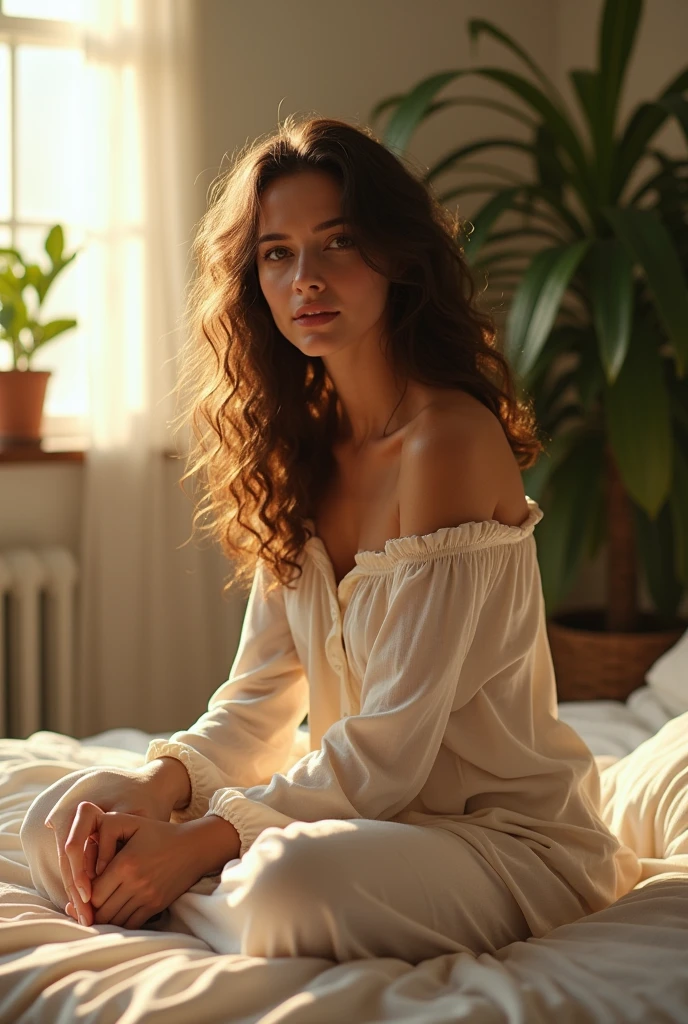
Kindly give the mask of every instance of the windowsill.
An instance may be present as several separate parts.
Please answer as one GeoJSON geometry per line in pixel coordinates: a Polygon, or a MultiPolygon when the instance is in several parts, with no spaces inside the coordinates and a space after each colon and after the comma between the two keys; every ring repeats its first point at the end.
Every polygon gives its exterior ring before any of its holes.
{"type": "MultiPolygon", "coordinates": [[[[88,443],[86,438],[78,437],[59,437],[55,438],[43,438],[39,446],[32,446],[0,447],[0,464],[7,463],[24,463],[71,462],[84,463],[88,453],[88,443]]],[[[163,454],[166,459],[179,458],[178,453],[172,450],[165,450],[163,454]]]]}
{"type": "Polygon", "coordinates": [[[83,462],[87,448],[85,439],[77,438],[44,438],[39,446],[25,445],[18,445],[14,447],[0,447],[0,463],[27,463],[65,461],[72,462],[83,462]]]}

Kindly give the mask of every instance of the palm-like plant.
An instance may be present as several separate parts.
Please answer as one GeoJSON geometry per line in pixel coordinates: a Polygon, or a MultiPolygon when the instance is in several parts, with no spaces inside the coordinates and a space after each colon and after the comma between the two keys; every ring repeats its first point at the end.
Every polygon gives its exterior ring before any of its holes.
{"type": "Polygon", "coordinates": [[[386,111],[390,114],[380,138],[392,151],[402,155],[419,124],[446,107],[469,103],[495,108],[528,125],[530,138],[506,137],[480,139],[451,150],[426,172],[425,180],[444,204],[464,194],[487,192],[468,233],[462,224],[464,253],[470,266],[506,292],[509,301],[504,347],[522,388],[532,396],[540,424],[548,440],[546,453],[523,475],[527,491],[547,510],[537,536],[546,605],[550,613],[570,590],[584,558],[608,543],[605,629],[631,632],[639,626],[637,571],[642,564],[659,626],[672,626],[688,582],[688,229],[686,209],[688,159],[673,160],[650,145],[668,118],[676,118],[688,142],[688,66],[665,86],[658,98],[640,103],[623,126],[618,123],[618,103],[643,9],[642,0],[607,0],[602,14],[597,70],[571,70],[569,75],[586,130],[580,133],[558,89],[514,40],[484,19],[467,22],[473,46],[481,35],[490,35],[526,64],[528,77],[494,66],[444,71],[421,81],[407,93],[386,98],[371,111],[371,125],[386,111]],[[479,75],[508,89],[520,104],[514,107],[485,97],[437,98],[448,83],[467,75],[479,75]],[[467,161],[477,153],[506,147],[517,148],[532,157],[533,177],[524,178],[498,165],[467,161]],[[493,176],[440,188],[437,179],[466,169],[493,176]],[[496,227],[503,216],[522,214],[519,224],[496,227]]]}

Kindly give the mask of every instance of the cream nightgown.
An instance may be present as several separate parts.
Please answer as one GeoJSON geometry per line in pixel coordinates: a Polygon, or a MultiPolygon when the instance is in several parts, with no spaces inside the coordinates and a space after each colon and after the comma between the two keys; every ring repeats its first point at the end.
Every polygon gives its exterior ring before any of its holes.
{"type": "MultiPolygon", "coordinates": [[[[358,551],[355,566],[337,585],[327,551],[317,535],[308,541],[301,559],[303,572],[294,591],[281,585],[266,595],[267,567],[258,561],[238,649],[229,677],[210,699],[208,711],[189,729],[150,743],[145,759],[179,757],[189,772],[192,794],[188,807],[171,815],[179,822],[210,813],[234,823],[241,838],[240,858],[228,861],[220,875],[204,878],[175,901],[154,927],[193,932],[218,952],[263,956],[320,956],[342,961],[365,956],[395,956],[412,963],[448,952],[486,953],[602,909],[631,889],[641,877],[638,857],[609,831],[599,815],[600,779],[592,753],[574,730],[559,719],[534,532],[544,513],[529,497],[527,519],[518,527],[489,520],[388,540],[383,551],[358,551]],[[309,733],[297,729],[308,711],[309,733]]],[[[26,828],[33,881],[59,905],[65,901],[53,841],[41,821],[74,778],[72,774],[42,795],[26,828]]]]}
{"type": "Polygon", "coordinates": [[[241,836],[241,860],[229,861],[213,897],[186,894],[172,906],[188,904],[185,923],[222,951],[255,951],[246,937],[250,914],[237,907],[269,866],[272,916],[289,933],[290,911],[278,904],[281,890],[295,890],[295,917],[321,916],[318,936],[284,934],[269,951],[333,956],[422,954],[460,948],[492,948],[506,937],[502,925],[509,918],[512,938],[543,935],[553,927],[605,907],[633,887],[641,874],[636,856],[613,836],[599,816],[599,775],[592,753],[574,730],[559,720],[534,531],[544,512],[528,497],[528,516],[520,526],[507,526],[491,519],[388,540],[383,551],[358,551],[354,568],[336,585],[332,564],[320,537],[308,540],[296,590],[280,586],[265,597],[266,568],[258,562],[238,651],[228,679],[211,698],[208,710],[191,729],[151,743],[145,757],[175,756],[186,765],[192,784],[191,803],[171,819],[181,821],[211,812],[232,821],[241,836]],[[229,938],[219,945],[202,924],[207,899],[215,900],[213,936],[226,925],[229,938]],[[403,919],[403,938],[391,944],[382,938],[403,919]],[[353,827],[367,855],[354,862],[353,827]],[[306,873],[292,870],[307,850],[313,848],[306,873]],[[310,736],[296,730],[308,711],[310,736]],[[382,822],[415,827],[383,829],[382,822]],[[346,937],[337,931],[344,912],[346,937]]]}

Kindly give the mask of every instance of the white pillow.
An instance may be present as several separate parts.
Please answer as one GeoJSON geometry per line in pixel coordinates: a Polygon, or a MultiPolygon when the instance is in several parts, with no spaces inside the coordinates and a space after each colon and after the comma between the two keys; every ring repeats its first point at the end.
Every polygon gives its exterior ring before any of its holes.
{"type": "Polygon", "coordinates": [[[645,678],[649,686],[653,687],[661,702],[674,717],[688,711],[688,629],[678,642],[657,659],[647,672],[645,678]]]}

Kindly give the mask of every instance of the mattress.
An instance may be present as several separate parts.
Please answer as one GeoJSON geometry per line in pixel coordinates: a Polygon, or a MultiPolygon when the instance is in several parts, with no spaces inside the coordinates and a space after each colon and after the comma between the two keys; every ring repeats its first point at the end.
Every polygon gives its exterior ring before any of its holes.
{"type": "Polygon", "coordinates": [[[577,1024],[686,1023],[688,1019],[688,713],[673,717],[646,686],[624,704],[608,700],[560,705],[560,716],[579,731],[597,757],[602,779],[603,814],[610,827],[631,845],[642,835],[644,874],[637,887],[610,907],[535,939],[512,943],[491,955],[447,954],[412,965],[393,957],[340,963],[318,958],[267,958],[216,954],[194,936],[146,930],[130,931],[110,924],[84,928],[40,897],[33,888],[18,836],[23,816],[36,794],[66,773],[88,765],[111,764],[133,767],[141,763],[150,736],[135,729],[115,730],[82,740],[43,731],[25,740],[0,739],[0,1022],[81,1022],[239,1024],[414,1022],[420,1024],[468,1021],[478,1024],[577,1024]]]}

